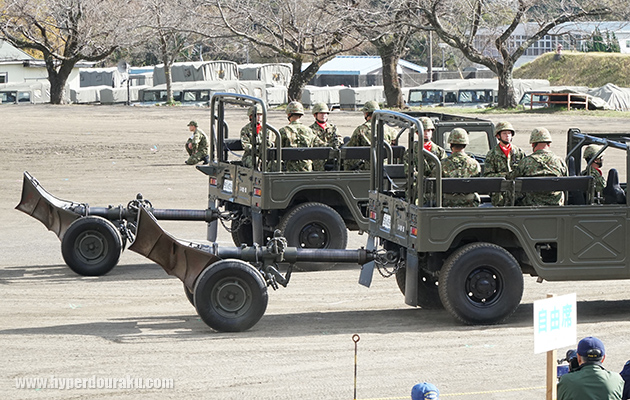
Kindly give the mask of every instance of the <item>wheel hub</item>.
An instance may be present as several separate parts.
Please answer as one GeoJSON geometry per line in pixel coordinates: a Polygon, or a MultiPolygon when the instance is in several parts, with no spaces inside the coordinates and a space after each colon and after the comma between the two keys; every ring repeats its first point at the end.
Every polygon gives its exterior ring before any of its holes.
{"type": "Polygon", "coordinates": [[[98,235],[90,233],[86,233],[78,238],[78,243],[77,248],[80,255],[83,258],[87,261],[93,261],[97,260],[102,257],[106,250],[106,244],[102,237],[98,235]]]}
{"type": "Polygon", "coordinates": [[[303,248],[325,248],[328,243],[328,236],[324,228],[318,224],[309,224],[302,229],[300,233],[300,246],[303,248]]]}
{"type": "Polygon", "coordinates": [[[491,299],[497,292],[497,285],[498,287],[497,277],[494,273],[488,270],[482,269],[473,272],[469,277],[467,284],[467,288],[468,296],[475,301],[484,303],[491,299]]]}
{"type": "Polygon", "coordinates": [[[246,308],[251,300],[247,290],[237,279],[232,281],[224,281],[217,285],[214,298],[219,312],[226,314],[232,314],[239,313],[242,309],[246,308]]]}

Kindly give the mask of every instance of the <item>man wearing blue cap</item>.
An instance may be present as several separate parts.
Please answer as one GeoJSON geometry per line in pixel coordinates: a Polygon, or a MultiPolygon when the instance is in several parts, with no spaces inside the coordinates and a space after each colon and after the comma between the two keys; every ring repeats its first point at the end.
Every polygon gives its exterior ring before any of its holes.
{"type": "Polygon", "coordinates": [[[439,391],[436,386],[430,383],[425,382],[414,385],[411,391],[411,400],[439,400],[439,391]]]}
{"type": "Polygon", "coordinates": [[[558,400],[589,400],[593,399],[604,400],[621,400],[624,382],[620,374],[605,370],[602,364],[605,358],[605,350],[603,342],[595,337],[586,337],[579,342],[577,350],[577,356],[579,367],[572,372],[562,376],[558,384],[558,400]]]}

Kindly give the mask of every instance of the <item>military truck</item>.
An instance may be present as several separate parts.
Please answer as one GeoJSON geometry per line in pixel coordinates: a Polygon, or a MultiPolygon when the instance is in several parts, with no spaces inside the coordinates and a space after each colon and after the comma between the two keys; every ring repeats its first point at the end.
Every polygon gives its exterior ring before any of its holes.
{"type": "MultiPolygon", "coordinates": [[[[383,163],[380,148],[376,145],[368,204],[369,232],[368,249],[382,248],[387,254],[388,263],[396,266],[390,273],[395,274],[406,304],[426,308],[444,308],[460,321],[467,324],[495,324],[505,320],[518,308],[523,292],[523,274],[535,276],[541,281],[624,279],[630,278],[630,267],[628,263],[628,204],[624,185],[620,185],[617,169],[611,169],[604,192],[596,195],[592,176],[580,176],[582,147],[591,144],[602,146],[598,155],[609,149],[622,151],[626,172],[630,163],[626,136],[617,134],[586,135],[577,129],[569,129],[567,143],[567,160],[571,177],[525,177],[509,180],[502,178],[442,178],[439,168],[437,177],[414,180],[413,190],[399,190],[384,178],[394,166],[383,163]],[[446,193],[476,193],[485,194],[510,191],[516,197],[525,192],[563,191],[568,201],[562,206],[494,206],[446,208],[442,206],[442,195],[446,193]]],[[[374,143],[383,141],[381,126],[386,122],[410,127],[419,121],[398,113],[380,111],[375,113],[374,143]]],[[[363,266],[360,283],[369,287],[375,265],[373,261],[363,266]]],[[[429,151],[414,153],[420,167],[419,176],[423,176],[422,166],[425,158],[440,163],[429,151]]],[[[414,178],[408,173],[407,179],[410,183],[414,178]]]]}
{"type": "MultiPolygon", "coordinates": [[[[265,243],[275,229],[279,229],[287,240],[289,246],[304,248],[347,248],[347,229],[363,232],[368,228],[367,208],[370,183],[370,171],[343,170],[344,160],[370,160],[372,150],[370,147],[312,148],[281,148],[277,130],[268,124],[265,104],[258,98],[228,93],[218,93],[213,95],[211,103],[211,159],[208,165],[196,167],[209,177],[209,201],[217,208],[231,213],[230,229],[235,244],[265,243]],[[264,111],[261,131],[263,148],[251,151],[262,155],[253,161],[253,165],[260,165],[260,169],[244,167],[239,158],[242,146],[225,123],[226,114],[236,106],[248,107],[258,103],[264,111]],[[325,171],[287,172],[283,170],[284,162],[299,159],[327,160],[325,171]],[[274,147],[268,146],[268,137],[275,137],[274,147]]],[[[493,122],[478,119],[431,112],[411,112],[406,114],[410,119],[425,116],[434,120],[436,128],[433,139],[440,146],[445,147],[447,133],[456,127],[466,128],[471,138],[470,153],[483,162],[486,152],[496,144],[493,122]]],[[[396,164],[400,165],[406,146],[383,143],[384,164],[396,164]]],[[[388,175],[394,185],[406,185],[400,171],[388,175]]],[[[414,134],[401,128],[397,139],[401,144],[410,134],[412,143],[414,134]]],[[[217,235],[210,232],[208,239],[212,240],[217,235]]],[[[236,111],[243,115],[242,107],[236,111]]]]}

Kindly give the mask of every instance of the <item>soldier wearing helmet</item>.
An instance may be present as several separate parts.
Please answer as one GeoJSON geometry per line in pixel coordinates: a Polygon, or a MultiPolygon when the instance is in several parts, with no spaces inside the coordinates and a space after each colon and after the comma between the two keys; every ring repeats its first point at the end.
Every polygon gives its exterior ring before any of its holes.
{"type": "Polygon", "coordinates": [[[595,184],[595,192],[601,194],[606,184],[602,171],[604,151],[600,152],[602,150],[602,146],[592,144],[584,147],[583,157],[587,163],[587,166],[585,170],[580,173],[585,176],[589,175],[593,176],[595,184]]]}
{"type": "MultiPolygon", "coordinates": [[[[442,177],[446,178],[451,177],[457,178],[474,177],[480,176],[481,172],[480,164],[473,158],[467,155],[464,148],[469,144],[469,139],[467,131],[461,128],[455,128],[449,133],[448,140],[452,153],[442,163],[442,177]]],[[[479,206],[480,202],[480,196],[476,193],[447,193],[443,195],[443,207],[470,207],[479,206]]],[[[433,171],[435,177],[438,174],[433,171]]]]}
{"type": "MultiPolygon", "coordinates": [[[[326,103],[319,102],[312,105],[312,113],[315,119],[314,123],[310,127],[313,132],[324,142],[325,146],[337,149],[342,145],[342,138],[337,132],[337,127],[333,124],[329,123],[328,119],[330,111],[326,103]]],[[[313,170],[318,171],[324,171],[324,165],[327,163],[326,160],[313,160],[313,170]]],[[[333,160],[328,160],[330,164],[333,160]]]]}
{"type": "MultiPolygon", "coordinates": [[[[532,146],[533,153],[522,159],[508,176],[511,179],[518,177],[547,176],[568,176],[568,169],[563,159],[557,156],[550,150],[550,146],[552,139],[549,131],[545,127],[534,128],[530,136],[530,143],[532,146]]],[[[564,205],[564,194],[561,190],[555,192],[532,192],[522,193],[515,201],[515,205],[531,206],[534,205],[564,205]]]]}
{"type": "MultiPolygon", "coordinates": [[[[423,147],[434,154],[441,160],[447,157],[446,151],[441,147],[432,141],[432,137],[436,127],[430,117],[420,117],[419,119],[423,127],[423,147]]],[[[413,157],[412,164],[414,167],[414,171],[417,171],[417,157],[419,146],[419,142],[414,140],[413,147],[413,157]]],[[[436,166],[432,160],[426,161],[425,159],[425,169],[424,167],[425,176],[429,176],[432,169],[436,166]]],[[[405,172],[407,172],[409,163],[409,159],[411,156],[408,149],[404,155],[405,172]]]]}
{"type": "MultiPolygon", "coordinates": [[[[489,177],[506,177],[526,155],[524,151],[512,143],[512,141],[515,131],[511,123],[507,122],[499,122],[495,127],[495,135],[498,141],[497,145],[487,153],[484,165],[484,176],[489,177]]],[[[498,206],[513,205],[512,192],[506,192],[492,193],[491,199],[493,206],[498,206]]]]}
{"type": "MultiPolygon", "coordinates": [[[[304,109],[302,104],[296,101],[292,101],[287,105],[286,112],[289,124],[280,129],[281,143],[282,147],[310,147],[323,146],[324,144],[313,132],[310,128],[302,124],[300,120],[304,113],[304,109]]],[[[284,163],[284,170],[289,171],[312,171],[312,160],[291,160],[284,163]]]]}
{"type": "MultiPolygon", "coordinates": [[[[372,101],[367,101],[361,109],[364,115],[365,122],[357,127],[353,132],[346,146],[371,146],[371,122],[373,111],[381,110],[379,105],[376,101],[370,100],[372,101]]],[[[346,160],[344,163],[344,169],[349,170],[370,170],[370,164],[369,160],[346,160]]],[[[391,127],[385,126],[384,129],[384,139],[394,145],[395,143],[396,134],[391,127]]]]}
{"type": "MultiPolygon", "coordinates": [[[[252,168],[252,141],[255,137],[256,153],[256,157],[259,162],[262,158],[261,156],[263,151],[261,130],[262,126],[263,109],[261,104],[257,103],[248,109],[249,123],[242,127],[240,134],[241,143],[244,151],[242,159],[243,166],[252,168]]],[[[267,131],[268,138],[267,139],[267,147],[273,147],[275,135],[271,131],[267,131]]],[[[261,165],[257,162],[259,168],[261,165]]]]}
{"type": "Polygon", "coordinates": [[[189,130],[192,134],[187,140],[185,148],[190,157],[184,162],[189,165],[194,165],[200,162],[207,165],[209,161],[209,143],[207,135],[198,126],[197,121],[190,121],[188,125],[189,130]]]}

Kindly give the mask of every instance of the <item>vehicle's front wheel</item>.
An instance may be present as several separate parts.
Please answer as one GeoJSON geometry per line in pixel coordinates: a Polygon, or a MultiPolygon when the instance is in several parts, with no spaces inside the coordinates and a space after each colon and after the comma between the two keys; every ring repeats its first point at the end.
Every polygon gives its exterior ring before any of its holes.
{"type": "Polygon", "coordinates": [[[334,209],[324,204],[312,202],[301,204],[295,207],[282,218],[280,225],[280,229],[287,240],[288,245],[292,247],[304,248],[337,249],[345,249],[347,245],[347,230],[343,218],[334,209]]]}
{"type": "Polygon", "coordinates": [[[85,276],[98,276],[106,274],[117,265],[123,248],[123,242],[120,234],[113,223],[101,217],[93,216],[88,216],[77,219],[68,227],[61,240],[62,255],[67,265],[76,273],[85,276]]]}
{"type": "Polygon", "coordinates": [[[195,306],[200,317],[206,324],[217,331],[232,332],[244,331],[255,325],[264,314],[268,303],[268,294],[266,284],[259,271],[244,261],[231,259],[225,259],[217,262],[207,267],[199,276],[196,281],[193,293],[195,306]]]}
{"type": "Polygon", "coordinates": [[[521,301],[523,290],[523,278],[521,269],[517,261],[508,251],[501,247],[490,243],[473,243],[464,246],[453,253],[446,261],[440,273],[439,284],[439,294],[445,308],[457,319],[466,324],[495,324],[503,322],[514,313],[521,301]]]}

